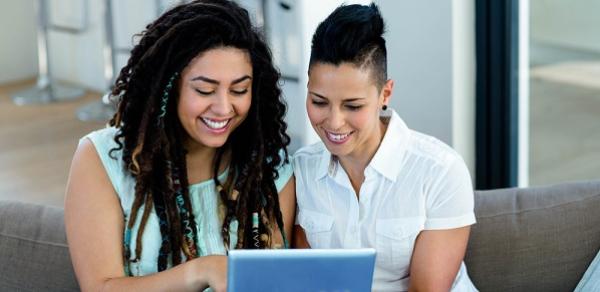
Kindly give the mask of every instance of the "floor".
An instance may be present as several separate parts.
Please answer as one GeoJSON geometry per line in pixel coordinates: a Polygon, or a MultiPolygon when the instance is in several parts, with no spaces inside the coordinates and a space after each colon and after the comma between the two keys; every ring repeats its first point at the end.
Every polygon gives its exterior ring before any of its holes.
{"type": "Polygon", "coordinates": [[[76,118],[75,112],[81,106],[100,99],[100,93],[89,93],[75,101],[41,105],[34,105],[18,106],[13,103],[10,94],[34,84],[33,80],[0,85],[0,200],[15,200],[59,206],[63,205],[64,193],[71,159],[80,137],[93,130],[103,127],[104,122],[81,122],[76,118]]]}

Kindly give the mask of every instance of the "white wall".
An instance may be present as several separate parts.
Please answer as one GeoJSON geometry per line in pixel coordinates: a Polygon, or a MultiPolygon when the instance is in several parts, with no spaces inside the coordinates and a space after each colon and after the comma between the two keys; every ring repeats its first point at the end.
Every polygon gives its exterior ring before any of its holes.
{"type": "Polygon", "coordinates": [[[573,0],[569,1],[559,0],[530,0],[530,6],[531,18],[530,27],[531,39],[536,41],[558,46],[587,50],[596,52],[600,52],[600,35],[597,30],[600,26],[600,1],[594,0],[573,0]]]}
{"type": "Polygon", "coordinates": [[[0,11],[0,83],[3,83],[25,79],[34,78],[37,74],[36,28],[35,25],[36,16],[33,8],[34,0],[20,0],[18,1],[3,1],[0,11]]]}
{"type": "Polygon", "coordinates": [[[392,107],[397,110],[410,127],[428,134],[433,135],[447,143],[452,144],[452,5],[451,1],[424,0],[420,1],[399,0],[379,0],[378,3],[386,21],[387,29],[386,37],[388,49],[388,76],[395,81],[395,93],[391,102],[392,107]]]}
{"type": "Polygon", "coordinates": [[[475,177],[475,142],[476,90],[476,80],[475,17],[475,0],[453,0],[452,33],[452,78],[453,82],[452,95],[452,144],[453,148],[462,155],[474,179],[475,177]]]}
{"type": "Polygon", "coordinates": [[[387,29],[386,37],[388,49],[388,76],[395,81],[395,90],[391,105],[395,109],[411,128],[436,137],[454,147],[464,158],[472,174],[474,174],[475,156],[474,152],[475,114],[475,95],[474,0],[439,1],[435,0],[412,1],[408,0],[376,0],[386,21],[387,29]]]}

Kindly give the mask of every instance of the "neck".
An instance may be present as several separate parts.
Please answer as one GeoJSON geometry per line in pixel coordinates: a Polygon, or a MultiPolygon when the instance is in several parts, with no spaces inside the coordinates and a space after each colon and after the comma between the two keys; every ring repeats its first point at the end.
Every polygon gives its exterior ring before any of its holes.
{"type": "MultiPolygon", "coordinates": [[[[187,170],[189,185],[209,180],[213,178],[213,169],[214,161],[217,149],[196,144],[197,143],[187,143],[186,147],[187,151],[186,158],[187,170]]],[[[219,174],[226,169],[229,156],[226,152],[219,167],[219,174]]]]}
{"type": "Polygon", "coordinates": [[[379,131],[374,131],[373,136],[369,139],[358,149],[347,155],[338,157],[341,165],[347,174],[358,197],[360,188],[364,179],[364,171],[374,156],[377,151],[385,133],[387,125],[380,121],[379,126],[379,131]]]}

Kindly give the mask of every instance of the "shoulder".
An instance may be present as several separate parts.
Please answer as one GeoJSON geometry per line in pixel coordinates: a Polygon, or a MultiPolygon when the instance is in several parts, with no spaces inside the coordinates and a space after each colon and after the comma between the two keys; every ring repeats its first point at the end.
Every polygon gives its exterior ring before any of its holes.
{"type": "Polygon", "coordinates": [[[410,142],[407,150],[408,150],[409,157],[419,161],[427,167],[429,171],[436,169],[442,171],[450,167],[458,161],[462,162],[462,157],[455,150],[445,143],[434,137],[414,130],[410,130],[410,142]]]}
{"type": "Polygon", "coordinates": [[[293,174],[293,170],[292,161],[290,157],[286,153],[282,148],[278,153],[280,158],[280,164],[276,168],[277,176],[275,180],[275,185],[278,192],[281,192],[285,186],[289,181],[293,174]]]}
{"type": "Polygon", "coordinates": [[[107,175],[114,188],[119,196],[123,195],[127,196],[135,181],[126,168],[123,159],[123,150],[114,139],[120,130],[114,127],[107,127],[90,133],[82,138],[79,143],[79,148],[84,148],[89,156],[93,155],[100,166],[107,175]]]}
{"type": "Polygon", "coordinates": [[[420,133],[412,130],[411,136],[412,140],[410,148],[410,154],[413,165],[411,169],[419,169],[422,178],[423,188],[429,201],[428,208],[430,208],[429,214],[435,212],[430,210],[436,206],[453,206],[448,208],[464,211],[463,213],[472,212],[469,206],[472,206],[473,198],[473,190],[471,176],[467,166],[460,154],[443,142],[431,136],[420,133]],[[462,209],[466,208],[467,212],[462,209]]]}
{"type": "Polygon", "coordinates": [[[99,191],[104,193],[108,193],[113,190],[110,179],[110,173],[107,171],[105,163],[96,146],[90,139],[81,139],[81,140],[74,155],[67,185],[67,194],[70,196],[89,195],[90,191],[94,193],[99,191]]]}
{"type": "Polygon", "coordinates": [[[121,160],[122,156],[122,149],[117,148],[120,148],[118,144],[115,140],[115,138],[118,133],[119,129],[112,127],[108,127],[103,129],[97,130],[90,133],[80,139],[80,145],[85,141],[90,141],[93,145],[102,161],[106,163],[110,160],[121,160]],[[110,152],[114,149],[118,149],[113,152],[110,152]]]}
{"type": "Polygon", "coordinates": [[[119,130],[114,127],[105,127],[107,128],[100,129],[92,132],[83,137],[81,140],[89,139],[97,148],[113,148],[118,146],[114,139],[117,134],[119,130]]]}
{"type": "Polygon", "coordinates": [[[323,167],[329,163],[330,155],[328,151],[322,142],[316,142],[318,143],[303,147],[296,152],[293,157],[293,162],[294,174],[296,178],[296,183],[297,187],[301,187],[307,182],[313,181],[317,178],[320,177],[323,172],[323,167]]]}
{"type": "Polygon", "coordinates": [[[299,164],[304,164],[316,162],[322,160],[325,153],[328,151],[324,145],[321,141],[320,141],[313,144],[303,147],[296,151],[294,155],[293,154],[293,159],[294,165],[299,164]]]}

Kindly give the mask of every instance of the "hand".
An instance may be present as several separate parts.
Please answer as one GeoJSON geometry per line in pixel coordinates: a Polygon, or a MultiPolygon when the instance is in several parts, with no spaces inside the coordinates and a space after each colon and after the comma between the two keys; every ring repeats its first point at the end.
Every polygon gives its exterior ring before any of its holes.
{"type": "Polygon", "coordinates": [[[215,255],[213,256],[205,256],[198,259],[202,259],[199,264],[203,266],[201,268],[204,273],[204,278],[209,287],[215,292],[227,292],[227,256],[219,255],[215,255]]]}

